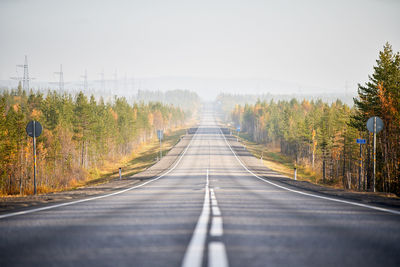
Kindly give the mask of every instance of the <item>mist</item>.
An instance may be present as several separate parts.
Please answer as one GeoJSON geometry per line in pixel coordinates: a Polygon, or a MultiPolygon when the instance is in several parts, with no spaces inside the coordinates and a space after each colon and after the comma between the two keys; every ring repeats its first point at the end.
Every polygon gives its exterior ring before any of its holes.
{"type": "Polygon", "coordinates": [[[139,90],[159,90],[188,89],[196,92],[204,99],[214,99],[219,93],[276,94],[337,94],[354,95],[358,84],[367,80],[380,50],[386,42],[392,44],[395,51],[400,49],[399,19],[400,2],[388,0],[344,1],[219,1],[95,1],[20,1],[0,1],[0,58],[0,87],[17,87],[17,81],[10,80],[10,76],[22,76],[22,69],[15,66],[23,63],[24,55],[28,55],[30,76],[36,78],[31,83],[32,88],[57,88],[58,75],[59,67],[62,63],[66,89],[84,89],[82,77],[87,70],[88,88],[107,90],[114,94],[133,94],[139,90]]]}

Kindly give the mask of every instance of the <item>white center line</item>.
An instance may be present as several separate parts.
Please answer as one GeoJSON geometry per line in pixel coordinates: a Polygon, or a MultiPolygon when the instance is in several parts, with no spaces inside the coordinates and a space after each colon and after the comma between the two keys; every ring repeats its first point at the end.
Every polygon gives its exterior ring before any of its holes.
{"type": "Polygon", "coordinates": [[[212,207],[212,211],[214,216],[221,216],[221,214],[220,210],[218,206],[214,206],[214,204],[212,207]]]}
{"type": "Polygon", "coordinates": [[[218,216],[214,216],[212,219],[212,223],[210,233],[210,235],[215,237],[218,236],[218,237],[223,235],[223,224],[222,217],[218,216]]]}
{"type": "Polygon", "coordinates": [[[208,176],[208,168],[207,170],[204,202],[202,212],[196,225],[194,232],[187,249],[183,260],[182,267],[201,267],[202,265],[204,249],[205,244],[207,235],[207,230],[209,221],[210,211],[209,181],[208,176]]]}
{"type": "Polygon", "coordinates": [[[208,254],[208,266],[211,267],[227,267],[228,265],[228,261],[227,259],[225,246],[222,242],[218,242],[214,241],[209,243],[208,254]]]}
{"type": "MultiPolygon", "coordinates": [[[[228,262],[226,250],[224,243],[220,241],[211,241],[208,246],[208,266],[215,267],[226,267],[229,265],[228,262]]],[[[214,189],[210,188],[210,192],[212,207],[212,211],[213,215],[211,224],[210,233],[211,238],[221,238],[223,235],[223,220],[221,216],[221,212],[218,206],[217,200],[215,194],[214,189]]]]}

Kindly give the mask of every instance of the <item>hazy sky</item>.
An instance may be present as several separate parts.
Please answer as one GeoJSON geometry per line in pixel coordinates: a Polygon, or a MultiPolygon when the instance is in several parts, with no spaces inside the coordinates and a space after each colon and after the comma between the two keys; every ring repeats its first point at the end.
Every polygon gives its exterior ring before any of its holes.
{"type": "Polygon", "coordinates": [[[98,79],[103,68],[107,79],[111,79],[116,69],[121,77],[125,74],[139,78],[168,78],[168,87],[183,87],[202,90],[202,86],[215,93],[219,90],[243,92],[247,81],[250,92],[266,93],[275,89],[267,87],[273,84],[288,83],[295,91],[300,88],[306,92],[314,90],[344,91],[346,81],[353,91],[357,82],[365,82],[371,72],[379,51],[388,40],[396,51],[400,51],[400,0],[339,0],[331,1],[311,0],[297,1],[279,0],[246,1],[226,0],[179,1],[159,0],[134,1],[34,0],[0,0],[0,80],[7,80],[16,73],[16,64],[22,64],[25,53],[29,58],[30,74],[41,81],[54,81],[58,78],[53,73],[63,63],[65,80],[78,80],[86,68],[90,79],[98,79]]]}

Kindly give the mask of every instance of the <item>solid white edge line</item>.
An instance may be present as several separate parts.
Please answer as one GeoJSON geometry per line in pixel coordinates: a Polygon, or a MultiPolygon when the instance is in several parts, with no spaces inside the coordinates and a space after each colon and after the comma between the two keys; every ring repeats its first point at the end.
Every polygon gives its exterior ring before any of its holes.
{"type": "Polygon", "coordinates": [[[182,264],[182,267],[202,267],[204,249],[207,235],[208,225],[210,214],[210,196],[209,191],[208,168],[207,173],[206,180],[204,200],[202,211],[200,216],[195,227],[195,229],[185,253],[182,264]]]}
{"type": "Polygon", "coordinates": [[[208,266],[211,267],[227,267],[228,265],[228,261],[225,246],[222,242],[214,241],[209,243],[208,252],[208,266]]]}
{"type": "Polygon", "coordinates": [[[229,148],[230,149],[237,160],[245,170],[257,178],[276,187],[292,192],[312,197],[331,201],[343,203],[361,207],[367,208],[384,212],[392,213],[393,214],[400,215],[400,211],[393,210],[364,204],[350,201],[342,200],[334,198],[321,196],[303,192],[296,190],[291,189],[274,183],[258,176],[248,169],[237,156],[235,152],[231,147],[229,143],[223,133],[221,129],[222,128],[219,128],[220,132],[229,148]]]}
{"type": "Polygon", "coordinates": [[[123,190],[108,194],[79,200],[60,204],[53,205],[45,207],[28,210],[16,212],[0,215],[0,219],[12,217],[21,215],[28,214],[40,211],[52,209],[60,207],[72,205],[80,203],[94,200],[108,197],[124,193],[125,192],[138,188],[142,187],[161,178],[166,175],[173,171],[180,162],[188,149],[197,135],[197,130],[196,133],[192,138],[190,142],[186,148],[183,152],[178,160],[173,167],[161,175],[157,176],[157,177],[142,184],[128,188],[123,190]]]}

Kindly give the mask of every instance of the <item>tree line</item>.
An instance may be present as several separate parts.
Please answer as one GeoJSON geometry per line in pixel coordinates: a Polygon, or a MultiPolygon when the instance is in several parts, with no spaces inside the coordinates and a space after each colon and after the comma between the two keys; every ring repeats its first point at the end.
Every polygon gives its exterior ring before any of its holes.
{"type": "Polygon", "coordinates": [[[160,91],[138,90],[136,97],[136,101],[145,103],[152,102],[159,102],[164,103],[171,104],[175,106],[180,107],[186,111],[192,111],[194,107],[198,107],[200,102],[199,96],[194,92],[187,90],[182,90],[178,89],[176,90],[172,90],[165,92],[160,91]]]}
{"type": "Polygon", "coordinates": [[[93,95],[89,97],[82,92],[73,95],[65,93],[61,94],[54,91],[48,91],[45,95],[41,92],[25,92],[19,84],[18,89],[9,91],[5,89],[0,95],[0,191],[3,195],[8,194],[29,193],[33,191],[32,140],[26,135],[25,127],[30,120],[37,120],[43,125],[43,133],[37,140],[38,184],[38,192],[68,187],[78,181],[86,179],[89,170],[102,166],[104,162],[117,159],[132,152],[134,147],[139,144],[155,138],[155,129],[169,129],[182,126],[190,116],[190,112],[175,106],[156,102],[129,104],[124,97],[115,97],[111,103],[105,103],[102,98],[96,99],[93,95]]]}
{"type": "MultiPolygon", "coordinates": [[[[378,116],[384,121],[384,128],[377,136],[376,187],[377,191],[390,192],[400,196],[400,54],[393,52],[391,45],[387,43],[380,53],[373,73],[366,84],[358,86],[358,97],[354,99],[354,106],[349,106],[338,100],[332,103],[326,103],[321,100],[307,100],[299,101],[295,99],[288,101],[259,101],[254,104],[237,105],[230,113],[230,118],[236,126],[241,125],[242,130],[254,141],[267,144],[271,147],[277,146],[284,155],[291,157],[295,163],[311,167],[315,171],[320,174],[321,182],[339,185],[345,188],[358,189],[360,146],[356,142],[357,138],[366,140],[366,144],[362,146],[361,190],[372,190],[373,164],[373,139],[366,127],[367,120],[372,116],[378,116]]],[[[224,102],[224,97],[219,97],[219,101],[224,102]]]]}

